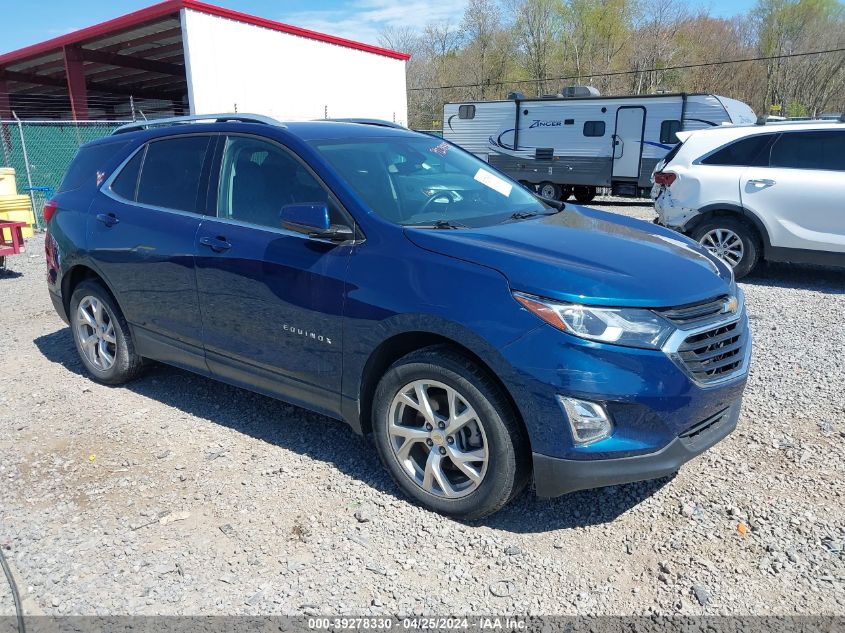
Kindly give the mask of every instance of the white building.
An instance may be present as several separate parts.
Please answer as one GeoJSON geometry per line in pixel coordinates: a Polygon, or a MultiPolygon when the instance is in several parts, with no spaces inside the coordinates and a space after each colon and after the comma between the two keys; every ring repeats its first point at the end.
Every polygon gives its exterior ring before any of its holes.
{"type": "Polygon", "coordinates": [[[0,120],[14,110],[23,118],[63,118],[84,119],[125,117],[129,112],[130,97],[137,110],[166,114],[197,114],[234,111],[263,113],[283,120],[360,117],[407,123],[406,54],[289,25],[192,0],[169,0],[129,14],[0,56],[0,120]]]}

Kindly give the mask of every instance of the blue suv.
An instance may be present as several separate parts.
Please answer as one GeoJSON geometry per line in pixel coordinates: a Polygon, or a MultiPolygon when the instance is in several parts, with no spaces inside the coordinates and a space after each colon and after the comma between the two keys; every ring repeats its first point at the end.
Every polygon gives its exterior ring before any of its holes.
{"type": "Polygon", "coordinates": [[[135,378],[150,358],[296,404],[350,424],[357,432],[371,435],[384,466],[407,495],[428,508],[463,519],[480,518],[501,508],[532,480],[539,497],[665,476],[730,433],[736,427],[752,344],[742,297],[729,268],[689,239],[657,225],[543,199],[472,155],[441,139],[389,126],[329,121],[284,124],[255,115],[213,115],[131,125],[81,148],[47,210],[48,289],[56,310],[70,326],[79,355],[93,379],[111,385],[135,378]]]}

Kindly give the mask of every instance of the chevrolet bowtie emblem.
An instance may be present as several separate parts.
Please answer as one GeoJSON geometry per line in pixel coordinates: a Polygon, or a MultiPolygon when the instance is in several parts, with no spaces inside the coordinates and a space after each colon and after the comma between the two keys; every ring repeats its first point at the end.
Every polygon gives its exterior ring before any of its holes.
{"type": "Polygon", "coordinates": [[[722,313],[733,313],[737,311],[738,305],[738,301],[736,296],[730,296],[724,303],[722,307],[722,313]]]}

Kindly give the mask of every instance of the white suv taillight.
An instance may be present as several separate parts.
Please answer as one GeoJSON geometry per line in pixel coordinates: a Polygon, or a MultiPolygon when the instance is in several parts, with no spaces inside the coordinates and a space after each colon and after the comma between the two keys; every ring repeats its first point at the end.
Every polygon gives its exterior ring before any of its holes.
{"type": "Polygon", "coordinates": [[[673,172],[663,171],[654,173],[654,183],[658,185],[669,186],[673,184],[677,178],[677,174],[673,172]]]}

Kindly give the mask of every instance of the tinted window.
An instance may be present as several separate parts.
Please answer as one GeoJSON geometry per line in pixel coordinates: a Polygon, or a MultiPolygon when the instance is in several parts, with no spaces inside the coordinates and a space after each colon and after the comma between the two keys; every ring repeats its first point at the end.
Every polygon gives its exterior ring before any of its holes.
{"type": "MultiPolygon", "coordinates": [[[[303,165],[289,153],[278,146],[261,140],[247,137],[228,137],[222,165],[218,199],[218,216],[270,227],[281,228],[280,211],[284,205],[299,203],[329,203],[328,193],[303,165]]],[[[338,224],[343,222],[334,211],[331,223],[338,224]]]]}
{"type": "Polygon", "coordinates": [[[380,137],[313,141],[312,144],[372,210],[389,221],[403,225],[430,226],[439,221],[449,221],[469,226],[485,226],[510,219],[515,212],[544,213],[550,209],[516,182],[498,174],[485,162],[449,143],[430,137],[394,134],[380,137]]]}
{"type": "Polygon", "coordinates": [[[127,200],[134,201],[137,193],[137,185],[141,167],[143,160],[145,148],[141,148],[123,168],[120,173],[112,183],[111,190],[119,196],[127,200]]]}
{"type": "Polygon", "coordinates": [[[584,136],[589,137],[599,137],[604,136],[606,127],[604,121],[587,121],[584,123],[583,132],[584,136]]]}
{"type": "Polygon", "coordinates": [[[717,151],[701,161],[702,164],[713,165],[738,166],[758,166],[767,162],[762,151],[768,144],[774,135],[768,134],[758,134],[737,141],[717,151]]]}
{"type": "Polygon", "coordinates": [[[681,128],[681,122],[678,120],[666,120],[661,123],[660,136],[660,142],[666,144],[674,144],[679,142],[676,134],[681,128]]]}
{"type": "Polygon", "coordinates": [[[784,133],[776,140],[771,149],[770,158],[770,166],[775,167],[784,167],[802,169],[845,171],[845,132],[827,131],[814,131],[812,132],[792,132],[784,133]]]}
{"type": "Polygon", "coordinates": [[[187,136],[151,142],[148,146],[138,187],[137,199],[139,203],[177,210],[195,212],[199,212],[199,185],[210,136],[187,136]]]}
{"type": "Polygon", "coordinates": [[[57,191],[62,192],[76,189],[86,184],[97,186],[101,184],[105,175],[104,170],[105,166],[114,155],[128,143],[126,141],[100,144],[81,147],[71,163],[57,191]]]}
{"type": "Polygon", "coordinates": [[[459,108],[459,119],[472,119],[475,117],[476,107],[475,105],[460,105],[459,108]]]}

